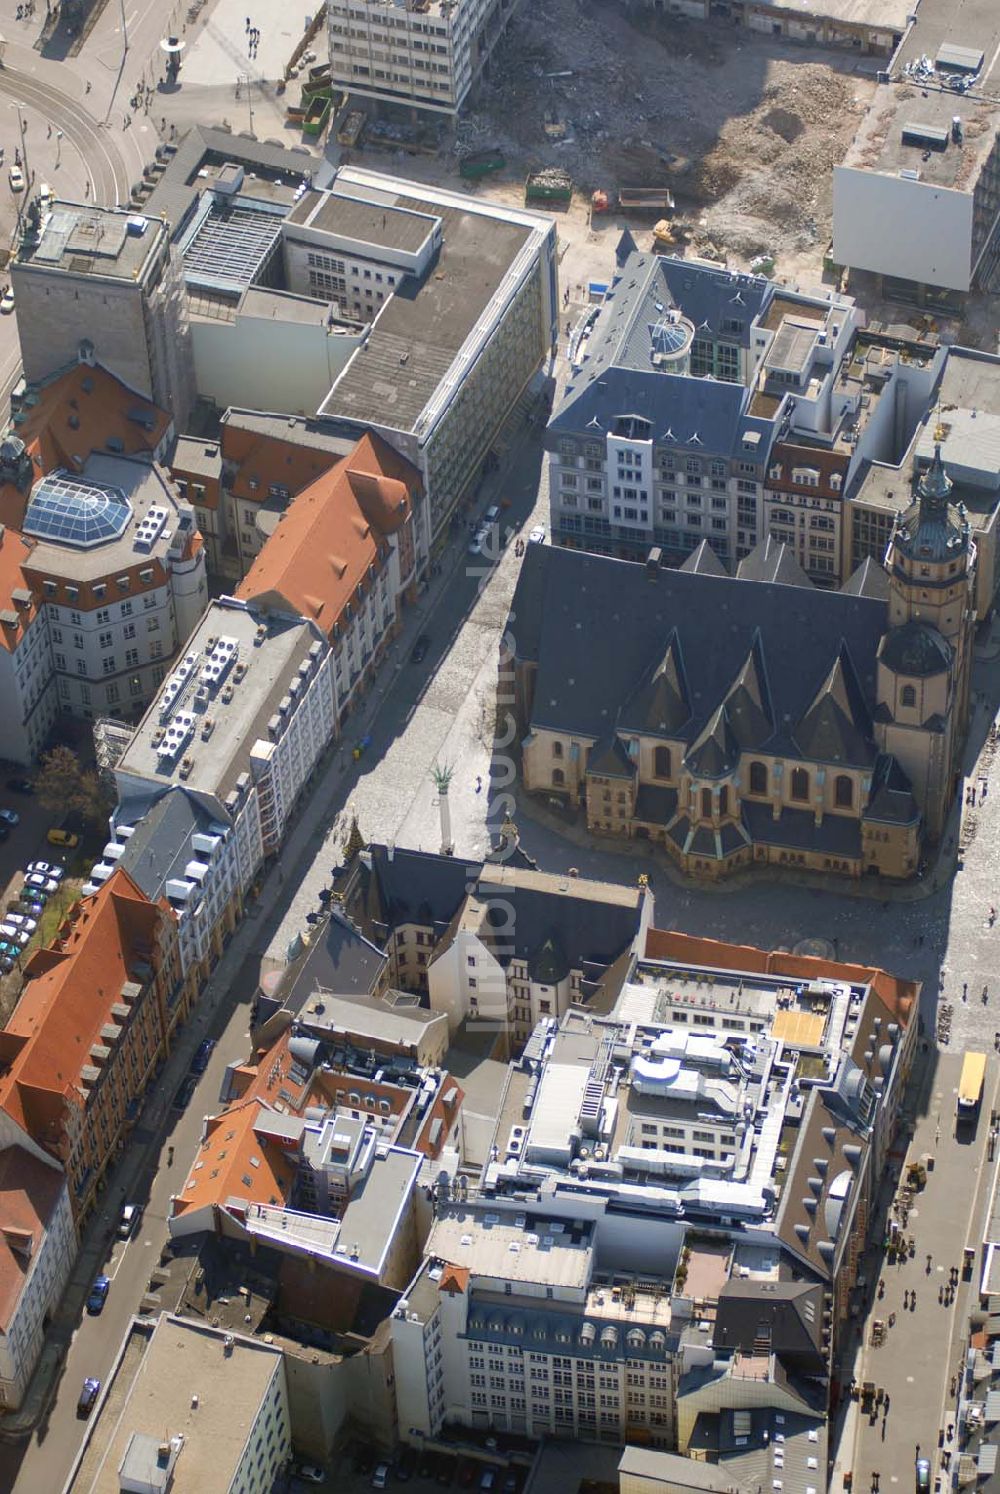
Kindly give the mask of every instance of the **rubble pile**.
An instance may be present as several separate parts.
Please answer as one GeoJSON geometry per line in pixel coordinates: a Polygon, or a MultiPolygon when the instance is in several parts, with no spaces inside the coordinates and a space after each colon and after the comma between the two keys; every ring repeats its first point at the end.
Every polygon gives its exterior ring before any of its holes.
{"type": "Polygon", "coordinates": [[[629,186],[669,186],[683,215],[696,223],[702,238],[736,254],[751,256],[774,246],[777,235],[805,249],[830,233],[832,166],[841,160],[874,85],[854,74],[846,58],[820,51],[710,25],[687,23],[643,9],[630,11],[598,5],[598,0],[545,0],[518,12],[457,128],[455,157],[488,145],[502,150],[516,175],[549,165],[562,167],[583,193],[629,186]]]}

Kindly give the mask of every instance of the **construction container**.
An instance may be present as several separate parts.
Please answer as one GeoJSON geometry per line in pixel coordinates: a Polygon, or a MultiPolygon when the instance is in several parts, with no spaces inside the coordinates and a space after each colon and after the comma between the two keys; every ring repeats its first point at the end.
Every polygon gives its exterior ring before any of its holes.
{"type": "Polygon", "coordinates": [[[506,159],[501,150],[495,149],[486,149],[471,153],[463,158],[459,164],[459,172],[462,178],[473,180],[503,169],[506,164],[506,159]]]}
{"type": "Polygon", "coordinates": [[[332,109],[332,102],[329,95],[318,94],[310,99],[306,112],[301,124],[303,134],[315,138],[321,135],[329,120],[332,109]]]}
{"type": "Polygon", "coordinates": [[[621,187],[618,193],[618,207],[624,211],[667,213],[672,213],[675,206],[674,198],[667,188],[649,188],[621,187]]]}
{"type": "Polygon", "coordinates": [[[548,168],[528,174],[525,186],[525,202],[554,202],[569,203],[572,198],[573,185],[572,180],[565,171],[557,168],[548,168]]]}
{"type": "Polygon", "coordinates": [[[343,121],[337,133],[337,139],[340,144],[350,148],[356,146],[359,142],[365,129],[366,117],[362,111],[351,111],[343,121]]]}

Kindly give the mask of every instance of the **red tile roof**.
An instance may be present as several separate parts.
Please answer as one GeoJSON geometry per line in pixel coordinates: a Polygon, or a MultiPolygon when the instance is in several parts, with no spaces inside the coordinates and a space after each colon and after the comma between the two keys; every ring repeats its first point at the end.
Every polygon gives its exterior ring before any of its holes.
{"type": "Polygon", "coordinates": [[[120,867],[93,896],[82,899],[71,911],[65,936],[27,961],[24,992],[8,1024],[0,1034],[0,1106],[41,1145],[51,1148],[58,1144],[66,1105],[84,1106],[81,1069],[91,1062],[90,1049],[112,1017],[111,1007],[119,1001],[122,985],[133,978],[136,964],[152,957],[161,912],[120,867]]]}
{"type": "Polygon", "coordinates": [[[41,1246],[45,1231],[65,1184],[63,1174],[17,1145],[7,1147],[0,1155],[0,1331],[7,1332],[16,1309],[31,1262],[41,1246]]]}
{"type": "Polygon", "coordinates": [[[259,1135],[256,1128],[261,1117],[269,1114],[267,1107],[250,1098],[230,1106],[218,1116],[210,1119],[188,1176],[174,1205],[175,1215],[213,1205],[224,1205],[231,1199],[266,1205],[286,1205],[297,1173],[295,1157],[287,1154],[272,1138],[259,1135]]]}
{"type": "Polygon", "coordinates": [[[171,416],[133,390],[105,368],[77,363],[55,378],[33,389],[24,416],[14,420],[13,432],[40,457],[40,473],[62,466],[79,472],[91,452],[114,450],[117,454],[132,455],[154,452],[171,426],[171,416]]]}
{"type": "MultiPolygon", "coordinates": [[[[38,606],[33,593],[30,602],[22,606],[14,600],[14,590],[31,590],[30,583],[24,572],[32,548],[14,528],[5,527],[0,539],[0,612],[17,613],[17,622],[0,622],[0,646],[13,653],[22,640],[26,630],[37,615],[38,606]]],[[[0,511],[2,511],[2,493],[7,490],[6,486],[0,492],[0,511]]]]}
{"type": "Polygon", "coordinates": [[[410,514],[419,485],[419,474],[379,437],[368,434],[360,439],[353,453],[328,470],[293,500],[237,590],[237,597],[266,605],[268,598],[278,598],[319,625],[330,638],[346,607],[360,591],[368,591],[370,568],[382,569],[385,537],[397,530],[410,514]]]}

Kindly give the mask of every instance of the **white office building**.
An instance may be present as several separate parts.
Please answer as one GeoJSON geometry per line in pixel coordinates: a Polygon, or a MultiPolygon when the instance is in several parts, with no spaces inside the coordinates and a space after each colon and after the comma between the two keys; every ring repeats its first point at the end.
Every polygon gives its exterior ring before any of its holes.
{"type": "Polygon", "coordinates": [[[329,53],[332,81],[358,98],[389,104],[395,103],[451,116],[458,112],[516,9],[516,0],[408,0],[404,5],[381,3],[362,5],[350,0],[332,0],[328,8],[329,53]]]}

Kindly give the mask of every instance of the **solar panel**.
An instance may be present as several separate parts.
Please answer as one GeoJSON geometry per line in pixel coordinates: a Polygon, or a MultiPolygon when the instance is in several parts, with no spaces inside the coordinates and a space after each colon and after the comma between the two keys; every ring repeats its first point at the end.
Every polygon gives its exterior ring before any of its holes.
{"type": "Polygon", "coordinates": [[[83,482],[62,471],[56,471],[43,478],[36,488],[27,506],[23,527],[24,532],[38,538],[82,548],[87,548],[121,537],[132,517],[132,508],[122,489],[92,481],[83,482]]]}

